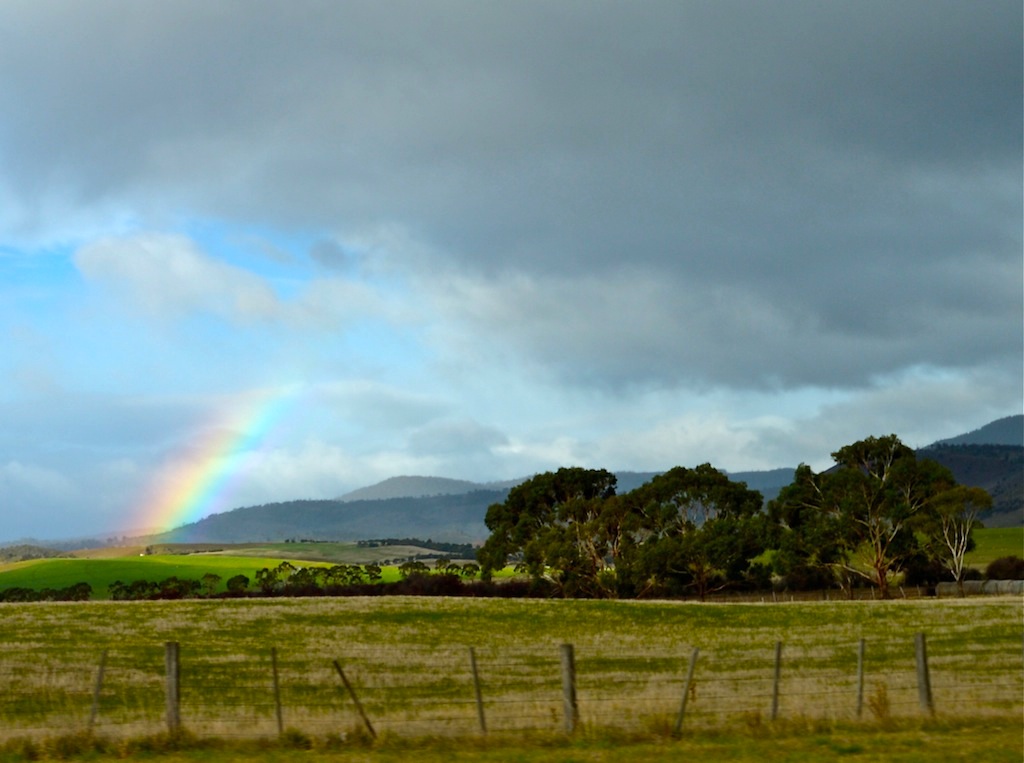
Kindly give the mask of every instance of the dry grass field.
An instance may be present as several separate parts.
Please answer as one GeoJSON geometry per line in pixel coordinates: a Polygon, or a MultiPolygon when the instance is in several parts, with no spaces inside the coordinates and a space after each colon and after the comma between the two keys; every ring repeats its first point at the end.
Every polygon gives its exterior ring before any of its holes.
{"type": "Polygon", "coordinates": [[[332,663],[341,664],[376,733],[383,739],[474,738],[481,736],[468,650],[475,650],[488,735],[558,735],[564,727],[559,646],[574,644],[581,731],[668,738],[678,714],[688,660],[695,646],[700,649],[683,729],[688,733],[736,729],[753,734],[785,724],[895,724],[932,720],[919,704],[915,667],[914,634],[926,632],[937,720],[1021,727],[1024,674],[1021,650],[1022,601],[1018,598],[757,604],[466,599],[399,597],[0,605],[0,738],[43,738],[57,731],[88,731],[113,739],[155,734],[165,728],[164,643],[181,644],[181,714],[183,727],[202,738],[245,740],[278,736],[271,648],[275,648],[283,726],[312,739],[364,733],[361,720],[332,663]],[[866,641],[864,702],[857,718],[857,646],[862,637],[866,641]],[[771,721],[775,643],[783,642],[776,722],[771,721]],[[98,667],[105,652],[104,677],[93,712],[98,667]]]}

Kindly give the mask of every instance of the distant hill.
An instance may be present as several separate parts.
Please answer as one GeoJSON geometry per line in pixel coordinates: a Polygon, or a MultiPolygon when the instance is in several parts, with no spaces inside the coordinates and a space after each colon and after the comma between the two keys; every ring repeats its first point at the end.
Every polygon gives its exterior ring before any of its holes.
{"type": "Polygon", "coordinates": [[[1024,415],[1015,415],[996,420],[976,430],[954,437],[936,442],[931,447],[935,447],[947,445],[999,445],[1024,446],[1024,415]]]}
{"type": "Polygon", "coordinates": [[[939,441],[917,451],[918,457],[935,460],[950,469],[960,484],[984,488],[993,498],[993,508],[981,517],[987,527],[1018,527],[1024,525],[1024,415],[1015,415],[998,419],[970,432],[939,441]]]}
{"type": "Polygon", "coordinates": [[[58,557],[68,555],[63,551],[58,549],[30,544],[13,544],[0,547],[0,563],[8,563],[40,559],[44,559],[58,557]]]}
{"type": "Polygon", "coordinates": [[[483,490],[502,490],[513,487],[527,478],[502,482],[478,483],[470,481],[438,477],[416,476],[396,476],[372,485],[352,491],[341,496],[337,500],[345,502],[364,500],[377,500],[395,498],[413,498],[442,495],[458,495],[483,490]]]}
{"type": "Polygon", "coordinates": [[[246,507],[214,515],[167,532],[145,537],[145,543],[232,543],[311,539],[345,541],[387,537],[411,537],[449,542],[470,543],[484,540],[489,535],[483,520],[489,505],[505,500],[507,490],[477,491],[467,493],[410,498],[403,497],[374,500],[303,500],[246,507]]]}
{"type": "MultiPolygon", "coordinates": [[[[397,476],[342,495],[337,500],[344,502],[398,498],[414,498],[447,495],[457,495],[479,491],[505,491],[525,481],[528,477],[512,480],[482,483],[437,477],[415,476],[397,476]]],[[[767,499],[771,498],[784,486],[791,483],[794,471],[791,467],[771,470],[728,473],[731,479],[746,482],[749,488],[761,491],[767,499]]],[[[636,489],[656,476],[661,472],[643,472],[621,471],[616,473],[617,492],[621,494],[636,489]]]]}
{"type": "Polygon", "coordinates": [[[918,451],[918,457],[931,459],[949,468],[959,484],[984,488],[993,498],[993,508],[980,517],[986,527],[1018,527],[1024,525],[1024,447],[1011,445],[967,444],[963,445],[938,445],[918,451]]]}

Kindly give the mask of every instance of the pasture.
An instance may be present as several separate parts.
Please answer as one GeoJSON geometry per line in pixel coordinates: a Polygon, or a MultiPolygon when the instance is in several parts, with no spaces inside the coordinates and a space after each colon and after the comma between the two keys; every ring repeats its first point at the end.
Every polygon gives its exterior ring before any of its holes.
{"type": "MultiPolygon", "coordinates": [[[[61,558],[26,561],[0,566],[0,589],[19,587],[41,590],[47,588],[60,589],[82,582],[88,582],[93,588],[92,599],[109,599],[108,586],[118,580],[128,584],[135,580],[160,581],[173,576],[182,579],[200,580],[204,574],[211,573],[222,577],[218,590],[224,591],[226,580],[241,573],[254,581],[256,570],[275,567],[283,561],[279,558],[259,557],[239,557],[200,554],[186,555],[127,556],[106,558],[61,558]]],[[[306,566],[330,566],[319,562],[309,562],[306,566]]]]}
{"type": "Polygon", "coordinates": [[[275,649],[283,726],[312,739],[360,739],[362,722],[332,663],[339,661],[384,745],[402,745],[401,740],[482,738],[470,667],[469,646],[475,649],[490,744],[559,737],[564,722],[559,666],[561,644],[575,645],[580,723],[584,739],[668,739],[680,705],[688,657],[700,647],[684,725],[687,735],[783,735],[791,728],[891,730],[931,723],[1001,730],[1001,747],[1021,738],[1024,680],[1020,643],[1023,608],[1020,598],[756,604],[419,598],[390,598],[0,604],[0,734],[25,737],[88,727],[100,657],[106,651],[103,686],[97,697],[94,731],[113,738],[155,733],[164,727],[164,642],[180,643],[182,724],[198,736],[240,741],[278,736],[271,648],[275,649]],[[937,721],[921,709],[915,675],[914,634],[926,632],[937,721]],[[858,718],[856,676],[858,641],[865,638],[865,704],[858,718]],[[771,720],[775,642],[783,642],[777,721],[771,720]]]}
{"type": "Polygon", "coordinates": [[[988,564],[998,558],[1009,556],[1024,557],[1024,527],[1014,528],[987,528],[974,530],[972,534],[976,545],[975,549],[966,555],[966,560],[967,565],[983,572],[988,564]]]}

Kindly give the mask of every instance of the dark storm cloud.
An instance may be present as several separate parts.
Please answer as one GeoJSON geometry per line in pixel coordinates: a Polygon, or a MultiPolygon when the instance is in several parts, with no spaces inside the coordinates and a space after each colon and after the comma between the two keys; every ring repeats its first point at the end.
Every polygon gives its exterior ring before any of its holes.
{"type": "MultiPolygon", "coordinates": [[[[433,286],[451,318],[465,322],[487,342],[497,336],[563,377],[589,384],[855,385],[909,367],[1020,369],[1022,9],[1018,2],[816,2],[476,3],[13,3],[0,10],[0,191],[24,201],[10,229],[44,225],[64,205],[127,204],[151,222],[184,213],[329,229],[341,238],[394,227],[421,247],[386,254],[433,286]]],[[[311,252],[336,261],[343,245],[311,252]]]]}

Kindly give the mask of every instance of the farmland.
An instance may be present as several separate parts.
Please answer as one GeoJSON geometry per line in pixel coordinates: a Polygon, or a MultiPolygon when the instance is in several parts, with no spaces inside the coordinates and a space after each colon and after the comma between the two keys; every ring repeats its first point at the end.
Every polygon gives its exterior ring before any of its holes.
{"type": "MultiPolygon", "coordinates": [[[[145,547],[109,548],[76,553],[76,558],[43,559],[0,565],[0,589],[19,587],[37,590],[65,588],[80,582],[89,582],[93,590],[92,599],[108,599],[108,586],[115,581],[129,582],[135,580],[159,581],[171,576],[197,580],[208,572],[222,577],[219,590],[223,592],[226,579],[241,574],[253,579],[258,569],[275,567],[285,560],[310,566],[329,566],[333,564],[362,564],[429,553],[428,549],[415,546],[392,546],[368,547],[350,543],[267,543],[211,546],[158,546],[154,555],[143,555],[145,547]]],[[[967,556],[968,565],[981,572],[995,558],[1024,553],[1024,529],[1020,528],[975,530],[976,549],[967,556]]],[[[398,570],[393,565],[383,567],[383,580],[398,579],[398,570]]]]}
{"type": "Polygon", "coordinates": [[[228,578],[240,573],[253,579],[257,570],[266,567],[276,567],[282,559],[263,557],[234,557],[202,554],[197,555],[126,556],[113,558],[61,559],[34,560],[7,565],[0,569],[0,588],[23,587],[38,590],[48,588],[58,589],[86,581],[93,587],[93,598],[104,599],[108,597],[108,586],[115,581],[129,582],[135,580],[159,581],[174,576],[184,579],[200,579],[204,574],[211,573],[222,577],[221,590],[228,578]]]}
{"type": "Polygon", "coordinates": [[[988,564],[995,559],[1008,556],[1024,556],[1024,528],[1016,527],[1012,528],[988,528],[974,531],[973,536],[977,547],[966,556],[967,565],[983,571],[988,564]]]}
{"type": "MultiPolygon", "coordinates": [[[[694,646],[701,649],[685,725],[688,735],[738,734],[736,744],[752,747],[751,734],[777,740],[762,743],[807,749],[787,738],[787,728],[817,729],[824,745],[835,728],[848,735],[898,733],[932,722],[938,734],[951,723],[967,738],[977,728],[1002,729],[1000,746],[1019,756],[1024,672],[1020,649],[1022,601],[1014,598],[765,604],[397,598],[303,599],[0,605],[0,725],[9,736],[42,736],[53,729],[85,729],[100,655],[106,652],[104,685],[97,702],[96,733],[115,737],[154,733],[164,727],[164,642],[181,643],[182,723],[198,736],[238,740],[276,737],[270,650],[275,647],[284,725],[318,741],[343,733],[356,740],[361,723],[331,664],[336,659],[344,668],[385,746],[423,738],[476,739],[480,737],[467,651],[473,646],[480,671],[490,745],[523,743],[509,740],[559,738],[563,711],[559,672],[559,645],[571,642],[576,650],[582,735],[600,750],[600,739],[666,739],[678,709],[687,660],[694,646]],[[915,679],[914,633],[927,632],[937,721],[921,710],[915,679]],[[784,644],[778,722],[771,722],[772,657],[776,641],[784,644]],[[865,638],[865,707],[858,721],[855,682],[857,643],[865,638]]],[[[582,752],[578,760],[602,759],[582,752]]]]}

